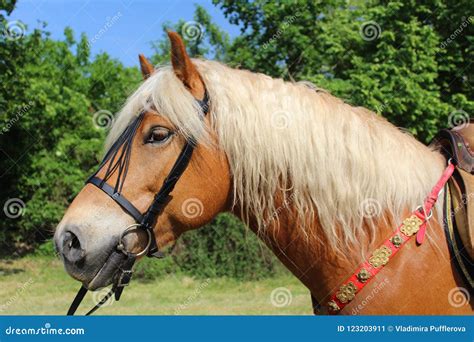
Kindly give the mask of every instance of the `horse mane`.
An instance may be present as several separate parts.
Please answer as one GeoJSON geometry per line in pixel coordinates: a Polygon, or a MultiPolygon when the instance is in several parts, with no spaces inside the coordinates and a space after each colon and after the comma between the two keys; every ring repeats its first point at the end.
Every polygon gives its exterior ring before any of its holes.
{"type": "Polygon", "coordinates": [[[270,222],[283,209],[276,204],[275,195],[281,193],[285,203],[290,204],[298,216],[297,228],[307,235],[311,233],[307,223],[319,219],[326,244],[337,251],[357,244],[361,234],[373,235],[376,226],[363,230],[364,222],[375,220],[387,214],[394,218],[401,218],[404,211],[413,209],[420,205],[442,172],[444,160],[438,152],[426,146],[367,109],[350,105],[326,92],[299,82],[287,82],[264,75],[231,68],[218,62],[193,60],[203,79],[210,97],[212,128],[207,128],[197,113],[200,109],[189,92],[177,78],[170,66],[161,67],[130,97],[116,119],[107,139],[106,146],[110,146],[134,116],[153,104],[159,114],[166,117],[187,137],[192,137],[205,144],[209,143],[209,129],[217,133],[220,146],[227,155],[233,179],[234,203],[242,210],[244,218],[255,217],[260,231],[264,231],[270,222]]]}

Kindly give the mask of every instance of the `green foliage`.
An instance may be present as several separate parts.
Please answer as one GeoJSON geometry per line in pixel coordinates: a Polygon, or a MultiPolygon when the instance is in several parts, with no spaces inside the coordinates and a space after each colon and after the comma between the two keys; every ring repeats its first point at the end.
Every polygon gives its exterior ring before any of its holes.
{"type": "Polygon", "coordinates": [[[169,30],[177,32],[182,36],[186,44],[188,54],[192,57],[203,57],[210,58],[214,60],[226,61],[226,53],[230,45],[230,39],[228,34],[222,30],[212,22],[211,17],[202,6],[196,6],[194,21],[188,22],[180,19],[175,25],[168,22],[163,24],[163,33],[159,40],[152,43],[152,47],[156,53],[152,57],[152,61],[157,65],[165,64],[169,63],[170,57],[170,44],[166,32],[169,30]]]}
{"type": "MultiPolygon", "coordinates": [[[[134,278],[144,282],[152,281],[167,275],[176,275],[181,274],[201,278],[227,277],[248,280],[252,280],[264,278],[280,272],[277,262],[268,249],[234,216],[230,214],[220,214],[212,222],[200,229],[186,233],[181,239],[173,252],[167,257],[159,260],[152,258],[143,258],[136,264],[134,272],[134,278]]],[[[52,257],[56,255],[53,242],[51,240],[38,246],[33,253],[37,256],[52,257]]]]}
{"type": "Polygon", "coordinates": [[[48,241],[44,243],[37,246],[34,252],[34,255],[40,257],[46,257],[50,258],[56,256],[56,253],[54,245],[53,240],[48,240],[48,241]]]}
{"type": "Polygon", "coordinates": [[[98,123],[94,114],[101,110],[115,113],[142,78],[136,68],[124,68],[120,62],[113,60],[106,54],[97,55],[91,62],[89,48],[85,35],[77,43],[71,29],[66,28],[64,41],[52,41],[46,32],[38,30],[17,40],[2,38],[0,42],[0,84],[9,86],[0,88],[0,120],[1,128],[0,143],[2,156],[0,160],[1,184],[0,202],[4,203],[10,198],[20,198],[25,204],[24,215],[17,218],[8,218],[0,220],[0,242],[5,253],[21,244],[31,245],[38,241],[50,239],[51,233],[75,195],[82,187],[87,176],[98,163],[106,130],[98,123]]]}
{"type": "Polygon", "coordinates": [[[182,270],[175,263],[171,257],[167,257],[162,259],[148,258],[144,258],[139,261],[136,265],[134,271],[133,277],[143,282],[148,282],[171,274],[175,275],[180,274],[182,270]]]}
{"type": "Polygon", "coordinates": [[[181,249],[175,256],[175,261],[183,271],[203,278],[225,276],[246,279],[256,279],[274,274],[276,265],[275,259],[270,253],[236,217],[230,214],[221,214],[210,223],[201,229],[189,232],[183,235],[181,249]]]}
{"type": "MultiPolygon", "coordinates": [[[[364,106],[376,111],[398,126],[408,128],[423,141],[428,141],[439,128],[449,126],[449,114],[458,109],[471,114],[474,108],[473,69],[474,26],[471,1],[377,1],[309,0],[287,1],[213,0],[230,22],[241,26],[241,35],[232,39],[213,22],[210,15],[200,6],[196,7],[194,18],[198,36],[191,39],[184,33],[189,22],[166,23],[163,28],[176,30],[185,38],[189,53],[193,56],[220,60],[231,65],[291,80],[309,80],[353,104],[364,106]],[[364,31],[369,25],[374,31],[364,31]]],[[[3,254],[21,248],[27,250],[49,239],[54,228],[77,192],[82,188],[84,179],[98,163],[106,130],[99,125],[94,115],[99,111],[116,112],[142,79],[137,68],[128,68],[104,53],[91,58],[88,38],[84,34],[78,38],[70,28],[65,29],[63,40],[52,40],[43,27],[19,39],[9,39],[4,33],[0,38],[0,204],[11,198],[19,198],[26,204],[24,215],[14,219],[3,217],[0,223],[0,242],[3,254]]],[[[200,277],[224,276],[253,279],[268,275],[275,271],[276,261],[265,247],[231,215],[223,214],[202,229],[185,234],[172,258],[162,261],[142,260],[135,276],[146,281],[165,274],[180,272],[200,277]]],[[[169,43],[164,31],[153,44],[156,54],[151,58],[154,63],[169,63],[169,43]]],[[[14,10],[15,0],[0,0],[0,32],[6,32],[8,15],[14,10]]],[[[36,253],[42,255],[54,255],[51,242],[38,247],[36,253]]]]}
{"type": "Polygon", "coordinates": [[[448,115],[459,108],[470,114],[474,108],[473,73],[473,35],[474,27],[472,17],[466,17],[472,12],[472,2],[466,0],[455,2],[436,0],[424,2],[412,1],[344,1],[340,0],[322,1],[304,0],[275,2],[228,0],[213,0],[223,11],[231,23],[242,25],[242,34],[233,41],[226,54],[226,62],[275,76],[298,80],[310,80],[355,105],[364,106],[382,114],[397,126],[408,128],[422,140],[428,142],[439,129],[449,125],[448,115]],[[443,44],[464,23],[468,24],[449,44],[443,44]],[[368,26],[376,29],[375,38],[362,34],[368,26]]]}

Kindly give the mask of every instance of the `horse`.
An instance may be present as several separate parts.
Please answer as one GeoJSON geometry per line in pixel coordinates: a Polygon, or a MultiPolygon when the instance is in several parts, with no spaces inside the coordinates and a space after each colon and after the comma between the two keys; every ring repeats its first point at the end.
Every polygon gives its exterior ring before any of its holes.
{"type": "Polygon", "coordinates": [[[124,260],[110,267],[111,257],[119,247],[138,259],[153,247],[155,252],[173,245],[182,234],[205,225],[219,213],[230,212],[242,220],[273,252],[276,256],[308,289],[313,299],[315,313],[364,314],[472,314],[472,306],[468,304],[461,277],[454,268],[443,226],[443,197],[438,199],[424,225],[427,237],[422,245],[403,235],[403,248],[392,258],[379,253],[379,260],[387,259],[363,288],[348,285],[347,280],[359,268],[389,236],[395,246],[394,231],[422,204],[445,170],[447,163],[439,148],[426,146],[368,109],[353,106],[323,90],[303,82],[291,82],[244,70],[235,69],[215,61],[190,58],[178,33],[168,32],[171,48],[171,64],[156,68],[141,54],[140,65],[145,80],[128,99],[116,118],[105,142],[106,150],[113,150],[119,140],[127,144],[115,148],[115,154],[127,151],[117,167],[111,167],[113,160],[106,158],[95,175],[100,183],[87,183],[70,205],[55,232],[55,245],[67,272],[87,290],[95,290],[112,284],[124,260]],[[166,191],[165,199],[157,200],[157,194],[175,172],[177,161],[190,145],[193,150],[166,191]],[[152,211],[153,217],[147,221],[147,229],[141,229],[135,216],[152,211]],[[464,300],[464,305],[453,304],[453,291],[464,300]]]}

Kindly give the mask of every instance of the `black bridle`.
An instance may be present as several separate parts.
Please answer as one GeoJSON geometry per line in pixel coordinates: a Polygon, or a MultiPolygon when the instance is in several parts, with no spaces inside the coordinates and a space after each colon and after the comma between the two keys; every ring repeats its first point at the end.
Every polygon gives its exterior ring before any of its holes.
{"type": "MultiPolygon", "coordinates": [[[[192,139],[186,141],[179,155],[170,171],[146,212],[143,214],[129,201],[121,193],[128,170],[131,153],[133,139],[145,116],[144,110],[131,122],[106,154],[98,169],[86,182],[91,184],[102,190],[126,212],[133,217],[136,223],[128,226],[121,235],[116,250],[126,256],[125,261],[112,266],[117,268],[113,281],[112,289],[85,315],[90,315],[108,301],[111,296],[115,294],[115,300],[119,300],[125,286],[129,284],[132,276],[132,268],[137,257],[147,254],[147,256],[160,258],[164,256],[157,246],[153,228],[159,215],[171,198],[170,194],[188,165],[197,142],[192,139]],[[126,250],[123,239],[129,232],[140,229],[146,232],[148,237],[147,246],[140,253],[133,253],[126,250]],[[115,186],[108,185],[107,181],[114,173],[118,174],[115,186]],[[108,163],[104,178],[99,178],[96,174],[108,163]]],[[[82,285],[68,311],[67,315],[73,315],[79,306],[88,290],[84,285],[82,285]]],[[[207,115],[209,108],[209,98],[206,90],[203,100],[196,100],[201,108],[203,114],[207,115]]],[[[103,267],[108,266],[106,262],[103,267]]]]}

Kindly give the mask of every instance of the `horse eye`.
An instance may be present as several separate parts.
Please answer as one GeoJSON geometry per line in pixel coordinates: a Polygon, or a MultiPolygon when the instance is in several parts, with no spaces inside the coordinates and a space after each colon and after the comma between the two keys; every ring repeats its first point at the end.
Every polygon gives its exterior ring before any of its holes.
{"type": "Polygon", "coordinates": [[[159,127],[152,130],[149,136],[146,141],[146,143],[151,144],[158,144],[166,142],[172,135],[171,131],[163,127],[159,127]]]}

